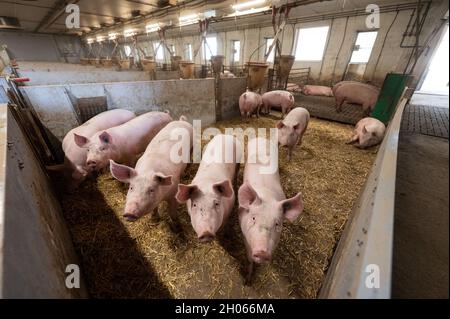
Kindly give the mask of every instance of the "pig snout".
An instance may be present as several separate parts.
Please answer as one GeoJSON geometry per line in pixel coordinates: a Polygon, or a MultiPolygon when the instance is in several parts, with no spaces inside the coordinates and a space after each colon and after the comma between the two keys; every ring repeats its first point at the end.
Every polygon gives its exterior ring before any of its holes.
{"type": "Polygon", "coordinates": [[[261,264],[262,263],[266,263],[270,261],[271,259],[271,255],[265,250],[257,250],[252,254],[252,258],[254,262],[261,264]]]}
{"type": "Polygon", "coordinates": [[[125,210],[123,216],[127,221],[135,221],[140,218],[140,213],[138,205],[135,203],[131,203],[126,205],[125,210]]]}
{"type": "Polygon", "coordinates": [[[204,243],[205,242],[209,242],[214,240],[215,239],[215,235],[212,232],[208,231],[204,231],[206,232],[202,232],[198,237],[199,241],[204,243]]]}
{"type": "Polygon", "coordinates": [[[97,166],[97,161],[90,159],[91,160],[87,160],[86,165],[91,169],[95,170],[97,166]]]}

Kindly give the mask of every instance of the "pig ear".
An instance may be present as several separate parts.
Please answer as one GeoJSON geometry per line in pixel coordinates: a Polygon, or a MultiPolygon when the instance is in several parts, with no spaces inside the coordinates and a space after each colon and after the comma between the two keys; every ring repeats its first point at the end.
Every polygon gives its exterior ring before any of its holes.
{"type": "Polygon", "coordinates": [[[348,142],[345,143],[348,144],[353,144],[357,143],[359,139],[358,135],[354,135],[348,142]]]}
{"type": "Polygon", "coordinates": [[[74,133],[74,140],[77,146],[81,147],[85,147],[89,142],[89,139],[81,135],[74,133]]]}
{"type": "Polygon", "coordinates": [[[106,131],[102,132],[99,136],[99,140],[100,139],[102,143],[109,144],[112,142],[112,138],[110,134],[107,132],[106,131]]]}
{"type": "Polygon", "coordinates": [[[368,132],[365,126],[363,126],[362,131],[363,134],[367,134],[368,132]]]}
{"type": "Polygon", "coordinates": [[[212,186],[215,193],[219,195],[223,196],[227,198],[231,197],[233,195],[233,191],[232,186],[229,180],[224,180],[224,181],[217,183],[216,183],[212,186]]]}
{"type": "Polygon", "coordinates": [[[302,193],[298,193],[297,195],[289,199],[284,200],[280,202],[282,208],[283,214],[285,218],[292,222],[300,215],[303,210],[304,207],[301,194],[302,193]]]}
{"type": "Polygon", "coordinates": [[[277,129],[280,129],[284,127],[286,125],[281,121],[279,121],[276,126],[277,129]]]}
{"type": "Polygon", "coordinates": [[[110,160],[110,170],[113,177],[120,181],[125,183],[129,183],[131,179],[137,175],[137,172],[132,168],[128,167],[128,166],[115,163],[113,160],[110,160]]]}
{"type": "Polygon", "coordinates": [[[244,183],[239,189],[238,194],[238,198],[239,206],[247,210],[249,209],[250,205],[255,204],[259,204],[261,201],[256,192],[250,184],[246,183],[244,183]]]}
{"type": "Polygon", "coordinates": [[[167,176],[161,173],[155,173],[154,178],[158,183],[164,186],[168,186],[172,185],[172,175],[167,176]]]}
{"type": "Polygon", "coordinates": [[[189,185],[179,184],[178,187],[178,191],[175,197],[179,203],[184,203],[188,200],[191,199],[194,192],[198,191],[198,187],[195,185],[189,185]]]}

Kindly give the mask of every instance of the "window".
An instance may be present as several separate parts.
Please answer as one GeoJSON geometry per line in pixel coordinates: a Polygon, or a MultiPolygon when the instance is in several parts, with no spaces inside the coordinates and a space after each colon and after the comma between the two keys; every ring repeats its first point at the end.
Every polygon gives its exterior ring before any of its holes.
{"type": "Polygon", "coordinates": [[[297,43],[295,52],[295,56],[297,61],[321,61],[323,57],[324,52],[328,34],[329,28],[328,26],[323,26],[325,27],[303,28],[298,30],[297,43]]]}
{"type": "Polygon", "coordinates": [[[206,53],[206,57],[204,57],[208,60],[211,59],[211,56],[216,55],[217,55],[217,38],[215,37],[207,37],[206,39],[206,43],[207,45],[204,44],[204,49],[206,53]],[[206,49],[205,47],[206,45],[206,49]]]}
{"type": "Polygon", "coordinates": [[[369,60],[375,41],[377,37],[377,31],[373,31],[369,32],[358,32],[357,38],[350,62],[351,63],[367,63],[369,60]]]}
{"type": "Polygon", "coordinates": [[[155,56],[155,60],[160,60],[158,61],[164,60],[164,50],[162,45],[159,44],[161,43],[155,43],[153,44],[154,46],[155,56]]]}
{"type": "Polygon", "coordinates": [[[131,47],[129,45],[125,45],[124,48],[125,54],[128,58],[130,56],[131,52],[131,47]]]}
{"type": "MultiPolygon", "coordinates": [[[[267,38],[265,39],[266,45],[265,53],[266,55],[270,48],[270,47],[273,43],[274,42],[274,38],[267,38]]],[[[275,45],[272,49],[272,50],[268,57],[267,62],[273,63],[274,61],[275,49],[275,45]]]]}
{"type": "Polygon", "coordinates": [[[232,43],[232,52],[233,62],[239,62],[240,60],[240,41],[236,40],[233,40],[232,43]]]}
{"type": "Polygon", "coordinates": [[[170,44],[169,47],[172,54],[175,55],[176,53],[175,49],[175,45],[174,44],[170,44]]]}
{"type": "Polygon", "coordinates": [[[192,44],[188,43],[189,44],[185,44],[185,50],[184,55],[185,53],[185,59],[188,61],[192,61],[193,57],[192,56],[192,44]]]}

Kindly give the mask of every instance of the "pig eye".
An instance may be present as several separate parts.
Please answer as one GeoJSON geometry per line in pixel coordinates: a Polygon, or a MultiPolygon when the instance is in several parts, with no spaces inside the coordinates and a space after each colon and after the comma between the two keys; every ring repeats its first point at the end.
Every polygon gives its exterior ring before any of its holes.
{"type": "Polygon", "coordinates": [[[133,191],[133,187],[131,185],[129,189],[131,191],[133,191]]]}
{"type": "Polygon", "coordinates": [[[252,221],[255,221],[256,219],[254,215],[252,218],[252,221]]]}
{"type": "Polygon", "coordinates": [[[198,206],[197,205],[196,203],[192,203],[194,204],[192,205],[194,208],[198,206]]]}
{"type": "Polygon", "coordinates": [[[152,193],[155,191],[152,189],[150,189],[149,192],[152,193]]]}

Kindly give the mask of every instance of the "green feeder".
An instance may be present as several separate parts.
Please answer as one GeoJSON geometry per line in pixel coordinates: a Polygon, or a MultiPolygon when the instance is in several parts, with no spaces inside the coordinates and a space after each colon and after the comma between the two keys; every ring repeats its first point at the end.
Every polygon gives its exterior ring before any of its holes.
{"type": "Polygon", "coordinates": [[[412,77],[404,74],[392,73],[387,74],[382,87],[376,104],[374,108],[371,116],[377,119],[386,124],[389,122],[392,116],[406,86],[408,82],[412,77]]]}

